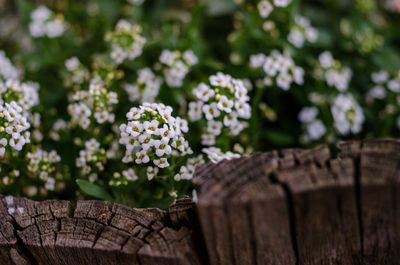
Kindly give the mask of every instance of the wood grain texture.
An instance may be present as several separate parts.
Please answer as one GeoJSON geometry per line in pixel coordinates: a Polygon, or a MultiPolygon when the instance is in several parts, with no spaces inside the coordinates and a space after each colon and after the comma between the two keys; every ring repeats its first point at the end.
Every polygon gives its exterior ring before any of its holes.
{"type": "MultiPolygon", "coordinates": [[[[194,246],[193,230],[189,230],[186,223],[180,223],[180,219],[170,218],[168,212],[155,209],[134,209],[120,205],[99,201],[78,201],[75,207],[69,201],[49,201],[37,202],[21,198],[13,198],[13,206],[8,205],[4,197],[0,203],[0,264],[110,264],[152,264],[197,265],[201,264],[194,246]],[[24,212],[17,211],[10,214],[7,208],[11,207],[20,207],[24,212]]],[[[179,207],[183,203],[179,201],[171,207],[174,216],[184,216],[188,208],[179,207]]],[[[191,217],[187,217],[184,221],[189,222],[191,217]]]]}
{"type": "Polygon", "coordinates": [[[223,162],[216,165],[205,165],[197,170],[193,182],[198,195],[198,210],[211,265],[228,264],[302,264],[317,265],[400,264],[399,258],[400,248],[400,142],[396,140],[384,139],[380,140],[352,141],[340,143],[338,155],[332,155],[328,147],[323,145],[310,150],[298,149],[288,149],[223,162]]]}
{"type": "Polygon", "coordinates": [[[37,202],[22,198],[7,199],[0,195],[0,265],[78,264],[200,265],[400,265],[400,141],[389,139],[344,142],[340,144],[338,155],[332,155],[329,148],[323,145],[310,149],[288,149],[257,154],[215,164],[209,163],[198,167],[192,182],[199,198],[196,204],[188,196],[177,201],[165,211],[157,209],[135,209],[107,202],[95,201],[78,201],[76,205],[66,201],[49,201],[37,202]]]}

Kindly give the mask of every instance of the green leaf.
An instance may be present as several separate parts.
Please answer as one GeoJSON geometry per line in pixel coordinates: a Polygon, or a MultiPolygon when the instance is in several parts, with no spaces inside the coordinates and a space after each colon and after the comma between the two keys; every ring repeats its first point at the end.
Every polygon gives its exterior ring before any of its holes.
{"type": "Polygon", "coordinates": [[[272,143],[284,146],[289,146],[295,144],[296,140],[295,140],[294,136],[289,133],[281,131],[275,130],[270,130],[272,129],[265,131],[265,138],[272,142],[272,143]]]}
{"type": "Polygon", "coordinates": [[[76,182],[80,189],[86,194],[96,198],[105,200],[109,201],[113,201],[113,199],[111,195],[103,188],[86,180],[81,179],[77,179],[76,182]]]}

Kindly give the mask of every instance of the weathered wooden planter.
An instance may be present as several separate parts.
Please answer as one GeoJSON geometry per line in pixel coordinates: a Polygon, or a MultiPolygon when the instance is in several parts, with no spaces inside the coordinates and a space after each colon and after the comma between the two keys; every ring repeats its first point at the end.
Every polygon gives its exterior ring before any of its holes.
{"type": "Polygon", "coordinates": [[[197,171],[193,181],[198,194],[198,204],[194,204],[188,199],[179,200],[166,211],[155,209],[134,209],[101,201],[78,201],[76,205],[66,201],[50,201],[38,202],[15,198],[12,207],[24,207],[24,212],[8,213],[9,204],[3,197],[0,206],[0,264],[116,264],[165,265],[206,264],[214,265],[287,264],[365,264],[376,265],[400,263],[400,141],[390,140],[370,140],[361,142],[350,142],[340,145],[340,153],[334,159],[326,145],[311,150],[293,149],[254,155],[250,157],[201,166],[197,171]]]}

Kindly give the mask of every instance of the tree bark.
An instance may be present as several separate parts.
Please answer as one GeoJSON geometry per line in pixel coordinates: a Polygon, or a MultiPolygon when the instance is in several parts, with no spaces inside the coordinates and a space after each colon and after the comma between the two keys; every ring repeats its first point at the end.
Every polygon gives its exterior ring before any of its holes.
{"type": "Polygon", "coordinates": [[[1,196],[0,209],[0,264],[86,264],[191,265],[347,265],[391,265],[400,264],[400,141],[387,139],[345,142],[341,144],[336,155],[332,154],[327,146],[319,146],[311,150],[299,149],[289,149],[257,154],[215,164],[209,163],[197,168],[193,181],[194,187],[198,195],[198,202],[194,203],[188,198],[180,199],[166,211],[155,209],[135,209],[102,201],[78,201],[75,205],[70,202],[56,200],[37,202],[22,198],[7,199],[1,196]]]}

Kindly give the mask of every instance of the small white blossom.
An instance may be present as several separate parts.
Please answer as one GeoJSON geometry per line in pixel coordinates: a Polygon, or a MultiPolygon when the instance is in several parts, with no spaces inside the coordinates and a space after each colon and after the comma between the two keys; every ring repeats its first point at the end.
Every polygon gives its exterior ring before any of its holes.
{"type": "Polygon", "coordinates": [[[316,41],[318,37],[318,30],[313,27],[312,26],[309,19],[305,17],[297,15],[295,17],[295,23],[293,27],[291,29],[287,38],[289,42],[297,48],[299,48],[303,47],[303,46],[306,41],[312,43],[316,42],[316,41]]]}
{"type": "Polygon", "coordinates": [[[214,147],[210,147],[206,148],[203,148],[202,151],[204,153],[207,155],[208,159],[214,163],[217,163],[223,160],[229,160],[240,157],[240,154],[235,153],[231,152],[226,152],[224,153],[220,148],[214,147]]]}
{"type": "Polygon", "coordinates": [[[134,84],[124,84],[124,88],[128,95],[130,101],[135,102],[137,101],[141,103],[147,102],[151,103],[155,101],[155,100],[158,95],[161,84],[161,79],[154,74],[149,68],[145,68],[138,70],[138,78],[134,84]]]}
{"type": "Polygon", "coordinates": [[[60,14],[55,14],[45,6],[40,6],[31,12],[31,20],[29,26],[29,30],[32,37],[43,37],[54,38],[62,36],[66,29],[66,25],[63,16],[60,14]]]}
{"type": "Polygon", "coordinates": [[[187,159],[186,165],[182,166],[181,167],[178,174],[175,175],[174,178],[175,181],[187,180],[191,180],[195,171],[196,167],[206,162],[204,161],[203,156],[203,155],[199,155],[199,156],[187,159]]]}
{"type": "Polygon", "coordinates": [[[350,133],[357,134],[362,130],[362,126],[365,120],[365,118],[362,110],[358,103],[355,100],[352,95],[348,94],[339,94],[334,100],[332,104],[331,109],[332,115],[334,119],[334,123],[335,127],[339,133],[343,135],[347,135],[350,133]]]}
{"type": "Polygon", "coordinates": [[[259,13],[260,17],[265,19],[266,18],[268,17],[273,10],[274,7],[273,6],[268,0],[263,0],[259,2],[257,6],[259,13]]]}
{"type": "Polygon", "coordinates": [[[317,78],[322,79],[327,83],[327,85],[331,87],[335,87],[338,91],[343,92],[348,90],[349,86],[352,76],[352,70],[347,67],[342,65],[339,61],[335,60],[330,52],[326,51],[319,55],[319,60],[320,72],[323,74],[317,78]]]}
{"type": "Polygon", "coordinates": [[[143,48],[147,40],[141,35],[142,29],[139,25],[132,24],[126,20],[120,20],[117,24],[114,31],[107,34],[105,39],[110,42],[112,47],[111,56],[116,64],[120,64],[126,60],[132,60],[136,58],[142,54],[143,48]]]}
{"type": "Polygon", "coordinates": [[[290,4],[292,0],[274,0],[274,5],[278,7],[286,7],[290,4]]]}
{"type": "Polygon", "coordinates": [[[186,76],[189,72],[191,67],[198,63],[198,59],[192,50],[187,50],[182,53],[181,51],[177,50],[172,51],[170,50],[163,50],[160,56],[159,60],[163,68],[163,72],[165,80],[168,86],[176,88],[176,87],[180,87],[183,85],[183,81],[186,76]]]}
{"type": "Polygon", "coordinates": [[[84,143],[85,149],[80,150],[79,156],[76,160],[76,166],[81,169],[82,176],[83,175],[89,176],[89,180],[93,182],[97,179],[97,172],[101,172],[104,170],[104,166],[107,160],[106,153],[105,149],[101,147],[100,143],[95,139],[93,138],[88,141],[84,143]]]}
{"type": "Polygon", "coordinates": [[[279,87],[284,90],[289,90],[293,83],[301,86],[304,82],[303,75],[304,77],[304,70],[300,66],[296,66],[293,60],[287,52],[281,53],[277,50],[273,50],[269,56],[258,54],[250,56],[250,67],[256,69],[261,69],[265,72],[266,78],[264,84],[268,86],[275,84],[279,87]]]}
{"type": "Polygon", "coordinates": [[[101,83],[97,83],[95,79],[92,79],[90,84],[89,91],[82,90],[75,92],[72,96],[72,100],[73,102],[68,105],[68,113],[70,114],[71,118],[70,124],[73,126],[78,126],[84,129],[88,128],[91,122],[91,118],[92,116],[97,123],[102,124],[107,122],[112,123],[115,119],[115,115],[113,112],[113,108],[118,102],[117,94],[113,91],[109,91],[103,87],[101,83]]]}
{"type": "Polygon", "coordinates": [[[41,149],[37,149],[36,151],[32,152],[28,152],[26,156],[28,161],[28,170],[33,176],[37,177],[44,182],[45,189],[50,190],[55,190],[55,184],[56,164],[61,160],[60,156],[55,152],[57,151],[52,151],[48,152],[41,149]]]}
{"type": "Polygon", "coordinates": [[[9,58],[6,57],[5,52],[0,50],[0,79],[7,80],[9,79],[16,80],[19,78],[19,73],[17,69],[12,63],[9,58]]]}

